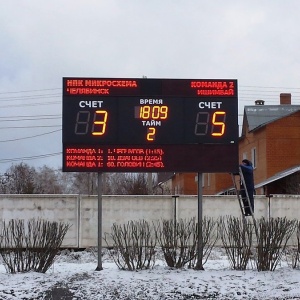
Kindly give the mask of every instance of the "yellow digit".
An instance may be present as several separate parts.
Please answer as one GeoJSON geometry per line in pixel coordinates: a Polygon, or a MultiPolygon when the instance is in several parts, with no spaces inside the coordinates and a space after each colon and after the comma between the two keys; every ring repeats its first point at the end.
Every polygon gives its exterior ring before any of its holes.
{"type": "Polygon", "coordinates": [[[153,106],[152,111],[152,119],[159,119],[160,117],[160,106],[153,106]]]}
{"type": "Polygon", "coordinates": [[[147,136],[147,140],[150,141],[154,141],[155,137],[155,135],[156,129],[153,127],[149,127],[148,129],[147,136]]]}
{"type": "Polygon", "coordinates": [[[101,135],[105,134],[107,122],[108,114],[108,112],[104,110],[97,110],[94,115],[94,120],[92,128],[92,135],[101,135]],[[98,117],[102,117],[102,120],[97,120],[98,117]]]}
{"type": "Polygon", "coordinates": [[[224,134],[225,130],[225,123],[226,113],[223,111],[217,111],[213,114],[212,121],[212,125],[213,123],[212,130],[212,136],[221,136],[224,134]],[[221,121],[218,121],[217,119],[219,115],[221,119],[221,121]],[[216,127],[218,132],[215,132],[215,129],[216,127]]]}
{"type": "Polygon", "coordinates": [[[150,106],[144,106],[142,107],[143,111],[142,109],[142,114],[141,118],[144,119],[148,119],[150,118],[151,108],[150,106]]]}
{"type": "Polygon", "coordinates": [[[168,106],[161,106],[160,113],[161,111],[161,119],[166,119],[168,116],[168,106]]]}

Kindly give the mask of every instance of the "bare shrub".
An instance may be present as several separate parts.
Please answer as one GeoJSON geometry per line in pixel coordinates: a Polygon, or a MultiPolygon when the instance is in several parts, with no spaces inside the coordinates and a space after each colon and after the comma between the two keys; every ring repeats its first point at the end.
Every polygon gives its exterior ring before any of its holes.
{"type": "Polygon", "coordinates": [[[300,223],[298,220],[297,225],[297,246],[294,257],[292,266],[294,269],[299,268],[300,256],[299,258],[300,250],[300,223]]]}
{"type": "Polygon", "coordinates": [[[257,251],[255,257],[258,272],[259,271],[274,271],[281,260],[284,253],[286,249],[287,243],[297,226],[297,220],[287,220],[287,218],[272,218],[269,220],[262,218],[257,221],[258,230],[257,243],[257,251]]]}
{"type": "Polygon", "coordinates": [[[110,235],[106,233],[104,239],[109,246],[109,238],[111,238],[113,242],[113,248],[109,252],[119,269],[126,270],[148,269],[154,266],[155,260],[155,250],[156,242],[152,226],[147,222],[143,220],[138,221],[131,221],[126,224],[122,225],[113,224],[110,235]]]}
{"type": "Polygon", "coordinates": [[[7,223],[3,221],[0,232],[0,254],[7,272],[10,273],[34,271],[44,273],[51,267],[63,241],[65,235],[70,227],[70,225],[64,223],[52,222],[44,220],[37,220],[31,219],[25,224],[24,220],[11,220],[7,223]]]}
{"type": "Polygon", "coordinates": [[[288,265],[292,267],[294,269],[298,269],[300,268],[299,264],[300,260],[300,222],[298,221],[297,220],[296,231],[296,237],[297,241],[295,246],[294,243],[292,246],[288,247],[287,248],[285,252],[288,265]]]}
{"type": "Polygon", "coordinates": [[[245,270],[249,261],[251,256],[252,240],[253,233],[254,229],[253,224],[245,218],[242,219],[230,216],[226,217],[220,218],[219,225],[219,229],[220,237],[230,262],[232,268],[236,270],[245,270]]]}
{"type": "MultiPolygon", "coordinates": [[[[162,250],[166,262],[169,267],[176,268],[181,268],[187,265],[190,268],[194,267],[197,259],[198,244],[198,226],[195,218],[188,219],[190,220],[181,219],[176,222],[173,220],[163,220],[156,223],[155,230],[158,243],[162,250]]],[[[203,265],[206,262],[217,239],[215,228],[216,222],[211,218],[207,218],[205,217],[202,222],[202,235],[203,239],[202,250],[203,265]]]]}

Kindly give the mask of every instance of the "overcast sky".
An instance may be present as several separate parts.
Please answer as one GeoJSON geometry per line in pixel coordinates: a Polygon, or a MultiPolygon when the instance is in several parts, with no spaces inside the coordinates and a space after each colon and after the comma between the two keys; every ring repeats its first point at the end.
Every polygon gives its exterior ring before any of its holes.
{"type": "Polygon", "coordinates": [[[61,168],[62,142],[61,138],[62,76],[91,77],[133,77],[164,78],[237,79],[239,86],[239,110],[242,114],[244,105],[253,104],[256,99],[264,99],[267,104],[279,104],[279,93],[284,92],[292,92],[292,104],[300,104],[300,22],[299,18],[300,0],[279,1],[261,0],[250,1],[218,0],[211,1],[191,0],[55,0],[48,1],[34,0],[10,0],[0,2],[0,167],[0,174],[5,172],[9,166],[23,162],[36,167],[47,165],[56,168],[61,168]]]}

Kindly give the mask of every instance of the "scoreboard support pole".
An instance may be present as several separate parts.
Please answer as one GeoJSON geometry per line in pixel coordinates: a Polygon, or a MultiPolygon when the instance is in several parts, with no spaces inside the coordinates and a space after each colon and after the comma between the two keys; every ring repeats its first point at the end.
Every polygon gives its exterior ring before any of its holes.
{"type": "Polygon", "coordinates": [[[203,175],[202,173],[198,173],[198,241],[197,262],[195,268],[195,270],[204,270],[203,263],[202,265],[203,255],[203,235],[202,231],[203,215],[203,196],[202,179],[203,175]]]}
{"type": "Polygon", "coordinates": [[[98,172],[98,264],[96,270],[96,271],[100,271],[103,270],[102,263],[102,196],[103,192],[102,183],[102,173],[100,172],[98,172]]]}

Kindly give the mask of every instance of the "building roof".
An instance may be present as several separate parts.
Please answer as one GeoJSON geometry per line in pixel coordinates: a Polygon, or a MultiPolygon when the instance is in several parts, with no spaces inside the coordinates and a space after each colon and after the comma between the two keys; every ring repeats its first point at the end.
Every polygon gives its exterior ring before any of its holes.
{"type": "Polygon", "coordinates": [[[262,187],[270,183],[278,180],[282,178],[286,177],[299,171],[300,171],[300,164],[299,166],[293,167],[280,172],[260,183],[256,185],[255,184],[255,189],[262,187]]]}
{"type": "Polygon", "coordinates": [[[174,175],[176,173],[172,172],[159,172],[158,175],[157,180],[158,184],[164,183],[171,179],[174,175]]]}
{"type": "Polygon", "coordinates": [[[267,124],[275,121],[282,118],[294,113],[300,110],[300,105],[286,105],[282,104],[280,105],[261,105],[245,106],[244,111],[243,126],[243,130],[242,135],[245,135],[246,125],[245,123],[246,121],[250,132],[255,130],[267,124]]]}
{"type": "MultiPolygon", "coordinates": [[[[264,186],[268,185],[268,184],[283,178],[293,174],[300,171],[300,165],[293,167],[280,172],[259,183],[255,185],[254,189],[260,188],[264,186]]],[[[220,191],[217,195],[230,194],[232,193],[230,192],[235,192],[234,186],[225,190],[220,191]]]]}

